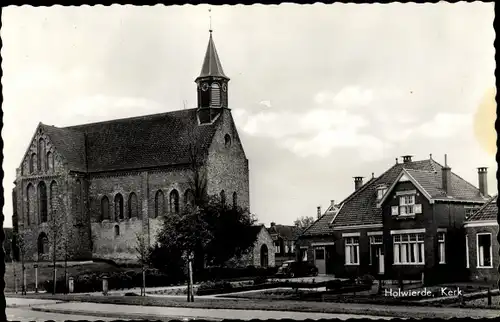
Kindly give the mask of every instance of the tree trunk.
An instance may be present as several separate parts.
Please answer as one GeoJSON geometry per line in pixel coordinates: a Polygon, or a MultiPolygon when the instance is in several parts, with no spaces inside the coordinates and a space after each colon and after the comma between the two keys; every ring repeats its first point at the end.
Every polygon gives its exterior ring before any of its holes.
{"type": "Polygon", "coordinates": [[[146,296],[146,272],[144,264],[143,263],[142,274],[142,296],[146,296]]]}
{"type": "Polygon", "coordinates": [[[67,243],[67,237],[66,235],[65,246],[65,254],[64,271],[65,289],[65,294],[69,293],[68,292],[68,281],[67,264],[68,260],[67,243]]]}
{"type": "Polygon", "coordinates": [[[23,251],[21,255],[22,273],[22,295],[26,295],[26,281],[25,266],[24,253],[23,251]]]}
{"type": "Polygon", "coordinates": [[[52,294],[55,295],[56,293],[56,243],[56,234],[54,233],[53,251],[53,290],[52,294]]]}
{"type": "Polygon", "coordinates": [[[190,302],[194,302],[194,296],[193,279],[193,273],[192,264],[192,260],[193,259],[189,260],[189,287],[190,291],[188,292],[190,295],[190,302]]]}

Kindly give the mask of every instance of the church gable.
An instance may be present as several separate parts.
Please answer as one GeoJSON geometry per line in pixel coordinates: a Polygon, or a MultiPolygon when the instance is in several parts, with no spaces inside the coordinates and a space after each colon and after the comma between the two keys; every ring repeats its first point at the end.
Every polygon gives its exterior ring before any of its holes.
{"type": "Polygon", "coordinates": [[[246,160],[246,155],[241,141],[239,135],[237,128],[235,124],[230,110],[224,109],[221,116],[221,120],[213,137],[210,147],[209,154],[212,155],[221,153],[225,154],[229,153],[231,155],[239,157],[246,160]]]}
{"type": "Polygon", "coordinates": [[[40,123],[36,130],[34,135],[22,161],[21,166],[22,176],[32,175],[36,175],[56,173],[64,170],[65,164],[64,158],[47,132],[44,125],[40,123]]]}

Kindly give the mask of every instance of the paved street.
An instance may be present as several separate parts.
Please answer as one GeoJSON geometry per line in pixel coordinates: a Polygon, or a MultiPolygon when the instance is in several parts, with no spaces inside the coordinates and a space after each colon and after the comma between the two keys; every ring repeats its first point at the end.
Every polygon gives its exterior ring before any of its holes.
{"type": "Polygon", "coordinates": [[[50,320],[57,321],[55,322],[70,320],[76,321],[81,320],[98,321],[96,320],[109,321],[116,319],[102,317],[67,314],[63,314],[33,311],[30,307],[23,307],[21,308],[7,308],[6,311],[8,321],[27,321],[44,322],[50,320]]]}
{"type": "Polygon", "coordinates": [[[258,319],[309,319],[338,318],[344,320],[352,318],[377,318],[390,319],[386,317],[369,316],[346,314],[332,314],[320,313],[253,310],[214,309],[192,308],[168,307],[122,305],[89,303],[85,302],[63,302],[48,300],[24,299],[7,298],[7,308],[8,319],[11,321],[20,320],[18,321],[33,320],[39,321],[52,320],[58,321],[71,320],[82,320],[89,319],[93,320],[132,319],[138,319],[142,318],[153,319],[192,319],[201,318],[214,320],[218,320],[234,318],[245,320],[258,319]]]}

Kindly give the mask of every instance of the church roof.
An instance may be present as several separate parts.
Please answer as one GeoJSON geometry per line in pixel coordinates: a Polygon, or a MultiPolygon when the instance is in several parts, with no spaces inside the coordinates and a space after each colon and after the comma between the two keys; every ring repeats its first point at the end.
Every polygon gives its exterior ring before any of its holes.
{"type": "Polygon", "coordinates": [[[212,76],[217,77],[221,77],[229,79],[224,73],[215,45],[213,40],[212,33],[210,33],[209,43],[208,44],[207,49],[199,78],[212,76]]]}
{"type": "Polygon", "coordinates": [[[455,201],[484,202],[486,196],[482,196],[478,188],[474,187],[473,185],[452,172],[451,175],[451,192],[447,195],[442,188],[441,177],[441,173],[442,165],[432,159],[395,164],[380,176],[376,178],[372,178],[361,187],[341,202],[341,209],[337,212],[327,212],[305,231],[303,236],[308,236],[328,234],[333,232],[333,228],[347,226],[373,224],[382,224],[382,208],[377,206],[377,195],[376,190],[379,185],[391,186],[403,170],[410,174],[420,185],[431,198],[436,199],[447,199],[451,201],[455,201]]]}
{"type": "Polygon", "coordinates": [[[74,126],[62,128],[44,125],[44,129],[56,148],[63,156],[71,170],[95,172],[132,169],[187,164],[191,162],[190,142],[194,142],[194,147],[198,157],[205,157],[214,135],[220,118],[212,124],[198,125],[196,109],[187,109],[164,113],[74,126]]]}

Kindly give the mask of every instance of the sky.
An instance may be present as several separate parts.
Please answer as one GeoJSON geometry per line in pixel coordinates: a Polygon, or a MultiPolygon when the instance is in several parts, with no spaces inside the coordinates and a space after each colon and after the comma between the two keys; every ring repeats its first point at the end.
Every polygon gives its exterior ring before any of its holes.
{"type": "MultiPolygon", "coordinates": [[[[413,155],[414,160],[433,158],[443,165],[445,153],[452,171],[477,186],[477,167],[489,167],[488,180],[490,194],[496,193],[495,116],[494,3],[451,3],[403,4],[369,5],[345,4],[221,6],[211,6],[213,36],[225,73],[230,77],[229,102],[250,165],[250,208],[262,223],[292,224],[300,216],[316,216],[317,205],[325,210],[332,200],[341,201],[354,191],[353,176],[378,176],[394,164],[396,156],[413,155]]],[[[196,106],[196,88],[194,80],[199,74],[208,42],[209,6],[112,6],[5,7],[2,13],[3,118],[5,227],[11,226],[12,206],[11,194],[15,173],[39,122],[50,125],[64,126],[172,111],[196,106]]]]}

